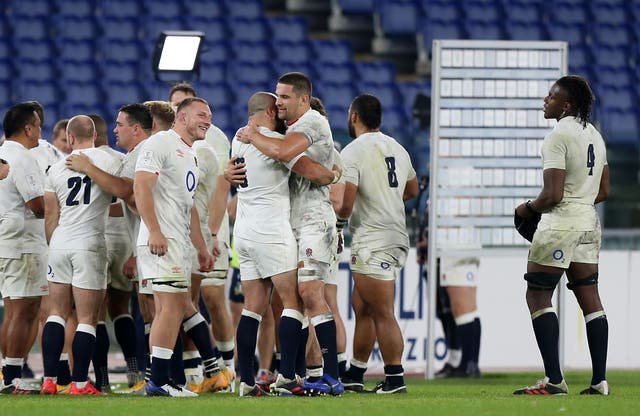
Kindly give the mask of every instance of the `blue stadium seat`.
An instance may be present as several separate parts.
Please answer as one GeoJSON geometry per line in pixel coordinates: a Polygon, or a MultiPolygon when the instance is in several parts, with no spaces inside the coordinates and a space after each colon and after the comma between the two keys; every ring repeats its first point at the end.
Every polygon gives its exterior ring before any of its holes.
{"type": "Polygon", "coordinates": [[[160,16],[153,19],[142,19],[142,29],[143,37],[148,42],[154,43],[162,31],[173,30],[183,30],[187,29],[183,20],[170,17],[161,18],[160,16]]]}
{"type": "Polygon", "coordinates": [[[111,113],[115,114],[118,109],[123,105],[131,103],[135,103],[145,101],[151,97],[146,97],[138,83],[124,83],[112,82],[103,84],[107,106],[107,110],[111,113]]]}
{"type": "Polygon", "coordinates": [[[578,66],[584,66],[592,63],[592,59],[590,55],[590,51],[588,47],[581,45],[570,45],[568,49],[568,61],[569,65],[578,66]]]}
{"type": "Polygon", "coordinates": [[[507,22],[515,22],[533,24],[540,24],[541,17],[540,12],[542,5],[542,1],[512,0],[507,0],[503,2],[507,22]]]}
{"type": "Polygon", "coordinates": [[[273,59],[274,55],[273,51],[271,49],[271,42],[267,41],[254,41],[234,40],[230,42],[230,48],[238,60],[261,62],[273,59]]]}
{"type": "Polygon", "coordinates": [[[627,67],[629,64],[629,58],[627,49],[623,47],[600,46],[596,44],[591,47],[592,55],[596,64],[600,66],[614,68],[618,68],[627,67]]]}
{"type": "Polygon", "coordinates": [[[640,127],[637,114],[633,111],[622,111],[614,109],[605,109],[601,114],[600,118],[603,123],[605,140],[616,143],[638,143],[638,137],[637,133],[640,127]]]}
{"type": "Polygon", "coordinates": [[[233,0],[224,0],[229,17],[235,17],[256,18],[263,17],[264,13],[263,8],[263,4],[262,0],[245,0],[241,1],[233,0]]]}
{"type": "Polygon", "coordinates": [[[383,110],[387,108],[401,106],[402,102],[397,85],[393,82],[383,84],[367,82],[358,82],[356,85],[357,94],[370,94],[375,96],[380,100],[383,110]]]}
{"type": "Polygon", "coordinates": [[[590,30],[592,31],[595,42],[601,45],[610,46],[625,46],[631,43],[631,37],[626,27],[626,25],[606,23],[596,23],[590,25],[590,30]]]}
{"type": "Polygon", "coordinates": [[[106,17],[101,20],[102,33],[106,39],[120,40],[125,41],[132,41],[140,38],[141,34],[140,25],[138,19],[130,18],[114,18],[106,17]]]}
{"type": "Polygon", "coordinates": [[[45,119],[42,128],[42,132],[43,132],[42,136],[46,138],[50,136],[49,132],[52,132],[54,124],[62,117],[59,116],[60,112],[59,111],[60,105],[56,104],[50,104],[44,106],[45,119]]]}
{"type": "Polygon", "coordinates": [[[375,0],[338,0],[337,2],[341,10],[346,13],[355,13],[359,14],[366,13],[373,13],[375,8],[375,0]]]}
{"type": "Polygon", "coordinates": [[[422,29],[422,34],[424,45],[428,51],[431,51],[432,45],[434,39],[462,39],[467,37],[464,31],[456,21],[448,22],[439,21],[437,20],[425,19],[424,23],[421,25],[422,29]]]}
{"type": "MultiPolygon", "coordinates": [[[[232,121],[233,125],[239,127],[246,125],[247,119],[247,104],[249,99],[255,92],[264,91],[273,91],[273,83],[257,83],[248,81],[250,82],[238,82],[234,84],[234,89],[235,101],[232,105],[232,121]]],[[[235,129],[231,128],[232,129],[235,134],[235,129]]]]}
{"type": "Polygon", "coordinates": [[[585,44],[585,35],[586,31],[584,25],[578,23],[568,24],[564,24],[560,22],[554,22],[546,25],[546,28],[549,34],[551,40],[562,41],[567,41],[570,45],[579,44],[585,44]]]}
{"type": "Polygon", "coordinates": [[[512,21],[507,21],[505,24],[505,30],[507,35],[509,39],[514,40],[543,40],[547,38],[542,27],[540,24],[536,23],[512,21]]]}
{"type": "Polygon", "coordinates": [[[14,92],[16,92],[17,97],[17,101],[37,100],[43,105],[55,105],[62,100],[63,96],[55,83],[46,81],[44,82],[29,81],[24,82],[20,81],[14,82],[14,92]]]}
{"type": "Polygon", "coordinates": [[[237,82],[247,82],[267,84],[274,83],[277,77],[269,60],[261,62],[236,60],[228,63],[227,70],[229,80],[237,82]]]}
{"type": "Polygon", "coordinates": [[[463,17],[458,2],[447,0],[419,0],[420,6],[421,6],[422,16],[428,17],[431,20],[437,20],[443,22],[452,22],[460,20],[463,17]]]}
{"type": "Polygon", "coordinates": [[[140,74],[140,66],[138,62],[134,61],[122,62],[109,59],[106,59],[101,62],[100,68],[101,76],[101,80],[108,83],[115,82],[135,82],[139,80],[140,74]]]}
{"type": "Polygon", "coordinates": [[[59,55],[58,54],[59,61],[63,63],[72,62],[81,62],[90,61],[95,62],[96,58],[96,47],[93,41],[85,40],[76,40],[58,39],[57,44],[59,55]]]}
{"type": "Polygon", "coordinates": [[[13,101],[12,95],[12,87],[11,83],[7,80],[0,78],[0,109],[2,109],[2,113],[0,113],[4,115],[6,107],[11,106],[13,101]]]}
{"type": "Polygon", "coordinates": [[[465,28],[468,35],[470,39],[478,40],[479,39],[500,40],[505,38],[498,22],[490,22],[478,21],[474,20],[472,21],[467,21],[465,24],[465,28]]]}
{"type": "Polygon", "coordinates": [[[402,100],[402,105],[408,118],[413,119],[413,111],[414,103],[418,94],[423,94],[430,97],[431,95],[431,80],[425,80],[423,81],[401,82],[397,84],[402,100]]]}
{"type": "Polygon", "coordinates": [[[51,38],[51,28],[46,18],[40,17],[30,17],[28,18],[22,18],[17,22],[8,22],[9,25],[13,27],[13,37],[17,39],[45,40],[51,38]]]}
{"type": "Polygon", "coordinates": [[[213,18],[227,18],[227,13],[225,8],[223,2],[219,1],[203,0],[189,0],[188,5],[186,8],[186,13],[192,17],[213,18]]]}
{"type": "Polygon", "coordinates": [[[626,21],[626,17],[627,13],[625,9],[625,5],[623,1],[617,2],[609,2],[591,1],[590,3],[592,15],[595,21],[601,23],[608,23],[614,25],[619,25],[626,21]]]}
{"type": "Polygon", "coordinates": [[[351,83],[337,83],[331,82],[319,81],[314,83],[314,94],[320,98],[321,98],[327,108],[332,107],[348,107],[352,101],[357,95],[355,88],[351,83]]]}
{"type": "Polygon", "coordinates": [[[586,6],[582,4],[572,4],[565,2],[555,2],[553,9],[546,9],[547,17],[553,22],[568,24],[586,24],[589,20],[586,6]]]}
{"type": "Polygon", "coordinates": [[[467,20],[472,20],[480,22],[491,23],[497,22],[501,20],[501,17],[497,2],[472,0],[465,0],[463,8],[467,20]]]}
{"type": "Polygon", "coordinates": [[[332,40],[316,40],[311,42],[315,50],[317,60],[322,62],[333,63],[344,63],[351,62],[353,55],[353,50],[352,46],[348,41],[332,40]]]}
{"type": "Polygon", "coordinates": [[[17,39],[14,39],[13,44],[13,50],[15,50],[15,54],[11,54],[14,58],[27,59],[34,61],[40,61],[54,59],[57,55],[55,47],[49,40],[18,39],[17,39]]]}
{"type": "MultiPolygon", "coordinates": [[[[0,83],[7,82],[11,82],[15,77],[11,63],[10,59],[0,58],[0,83]]],[[[9,96],[8,95],[2,96],[2,92],[6,90],[0,90],[0,103],[5,101],[3,100],[8,100],[9,96]]]]}
{"type": "MultiPolygon", "coordinates": [[[[221,106],[216,106],[213,100],[212,110],[212,123],[216,126],[224,131],[237,129],[239,126],[234,124],[234,119],[233,108],[227,105],[221,106]]],[[[212,103],[210,100],[209,103],[212,103]]]]}
{"type": "Polygon", "coordinates": [[[209,63],[206,65],[200,65],[200,75],[201,79],[205,80],[211,83],[221,82],[225,81],[228,77],[228,72],[227,67],[228,63],[222,62],[217,62],[215,63],[209,63]]]}
{"type": "Polygon", "coordinates": [[[328,82],[341,83],[347,83],[355,79],[355,68],[353,63],[337,63],[317,62],[313,65],[319,80],[328,82]]]}
{"type": "Polygon", "coordinates": [[[403,145],[402,137],[405,137],[409,125],[409,121],[407,118],[405,113],[401,107],[389,107],[387,108],[383,108],[381,128],[382,132],[396,138],[403,145]]]}
{"type": "Polygon", "coordinates": [[[359,81],[375,83],[387,83],[395,81],[396,72],[393,64],[388,62],[380,61],[375,61],[373,62],[355,62],[355,69],[359,81]]]}
{"type": "Polygon", "coordinates": [[[620,88],[630,88],[637,83],[633,79],[629,69],[625,67],[623,68],[615,68],[594,66],[594,71],[598,77],[598,84],[602,86],[606,86],[620,88]]]}
{"type": "Polygon", "coordinates": [[[276,40],[272,40],[272,49],[275,53],[276,58],[283,61],[305,63],[311,62],[315,56],[311,44],[307,41],[298,41],[276,40]]]}
{"type": "MultiPolygon", "coordinates": [[[[347,131],[347,127],[348,113],[350,102],[346,105],[332,105],[328,106],[325,102],[325,108],[327,112],[329,122],[332,130],[347,131]]],[[[335,134],[334,136],[334,142],[336,139],[335,134]]]]}
{"type": "Polygon", "coordinates": [[[388,0],[377,3],[376,12],[379,16],[380,25],[384,34],[391,36],[416,34],[419,15],[417,3],[413,0],[388,0]]]}
{"type": "Polygon", "coordinates": [[[136,42],[132,42],[115,40],[105,40],[98,43],[98,47],[104,60],[109,60],[119,62],[136,62],[144,56],[139,46],[136,42]]]}
{"type": "Polygon", "coordinates": [[[77,17],[57,17],[55,20],[55,29],[58,36],[63,39],[82,40],[93,40],[101,34],[100,28],[94,19],[88,19],[77,17]]]}
{"type": "Polygon", "coordinates": [[[94,0],[57,0],[57,13],[62,16],[69,17],[91,18],[95,16],[96,4],[94,0]]]}
{"type": "Polygon", "coordinates": [[[77,105],[79,104],[91,106],[99,106],[104,101],[105,97],[102,90],[98,84],[94,82],[71,82],[64,86],[65,97],[65,101],[77,105]]]}
{"type": "Polygon", "coordinates": [[[108,1],[103,1],[99,3],[101,8],[100,13],[106,17],[123,18],[128,17],[133,18],[143,16],[142,4],[138,1],[122,0],[110,0],[108,1]]]}
{"type": "Polygon", "coordinates": [[[181,18],[184,14],[184,10],[182,6],[182,2],[178,1],[154,0],[143,0],[142,2],[144,7],[145,15],[151,18],[161,17],[166,18],[181,18]]]}
{"type": "Polygon", "coordinates": [[[303,41],[308,40],[308,28],[306,20],[304,18],[292,16],[285,16],[281,17],[268,18],[268,24],[271,31],[271,39],[275,40],[292,41],[303,41]]]}
{"type": "Polygon", "coordinates": [[[201,31],[205,33],[205,43],[210,42],[214,42],[227,39],[229,33],[227,28],[226,19],[218,18],[205,18],[195,16],[197,17],[190,17],[186,19],[185,28],[188,30],[201,31]]]}
{"type": "Polygon", "coordinates": [[[54,13],[54,3],[48,0],[10,0],[7,5],[11,15],[20,19],[32,17],[46,17],[54,13]]]}
{"type": "Polygon", "coordinates": [[[598,97],[601,103],[605,108],[610,110],[629,111],[637,108],[637,104],[635,96],[630,88],[609,86],[605,85],[599,85],[596,89],[596,97],[598,97]]]}
{"type": "Polygon", "coordinates": [[[223,63],[232,58],[232,53],[229,44],[226,40],[222,40],[208,41],[206,37],[200,55],[200,63],[201,67],[205,66],[212,63],[223,63]]]}
{"type": "Polygon", "coordinates": [[[231,89],[229,85],[226,81],[216,82],[209,82],[207,79],[207,82],[200,82],[197,86],[198,95],[208,101],[211,107],[215,117],[216,110],[218,106],[227,105],[235,100],[231,89]]]}
{"type": "Polygon", "coordinates": [[[43,82],[52,82],[59,76],[52,61],[45,61],[41,60],[37,61],[25,60],[18,60],[15,64],[18,69],[19,79],[26,82],[30,81],[43,82]]]}
{"type": "Polygon", "coordinates": [[[228,21],[228,25],[231,35],[231,39],[237,40],[256,41],[264,41],[270,39],[270,33],[266,19],[262,18],[253,19],[241,18],[233,18],[228,21]]]}
{"type": "MultiPolygon", "coordinates": [[[[86,62],[77,62],[67,65],[61,65],[60,72],[60,78],[64,83],[73,82],[81,82],[85,83],[94,81],[100,79],[96,67],[93,63],[85,61],[86,62]]],[[[126,72],[126,69],[119,63],[119,67],[109,70],[106,62],[102,62],[101,67],[103,70],[103,74],[109,74],[117,71],[126,72]]]]}
{"type": "MultiPolygon", "coordinates": [[[[81,103],[66,102],[65,104],[61,105],[59,116],[55,119],[53,119],[54,122],[62,118],[70,118],[76,115],[83,114],[97,114],[104,118],[107,123],[109,133],[111,132],[114,120],[117,113],[115,112],[106,110],[102,104],[98,103],[90,105],[81,103]]],[[[45,109],[47,116],[47,120],[52,120],[48,115],[50,110],[45,109]]],[[[111,134],[109,134],[110,143],[111,146],[115,145],[115,140],[111,143],[111,134]]],[[[52,125],[47,131],[51,131],[53,127],[52,125]]]]}
{"type": "MultiPolygon", "coordinates": [[[[310,63],[306,62],[302,62],[282,60],[272,61],[273,66],[276,76],[280,76],[286,73],[291,72],[301,72],[305,74],[313,80],[318,78],[314,68],[310,63]]],[[[275,88],[275,79],[274,82],[274,87],[271,89],[275,88]]]]}

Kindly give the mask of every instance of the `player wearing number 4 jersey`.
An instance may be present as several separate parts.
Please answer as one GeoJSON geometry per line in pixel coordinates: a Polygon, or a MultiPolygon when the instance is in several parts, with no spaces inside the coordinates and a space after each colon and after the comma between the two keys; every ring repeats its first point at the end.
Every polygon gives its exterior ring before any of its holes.
{"type": "Polygon", "coordinates": [[[349,135],[355,139],[344,148],[341,154],[345,169],[344,174],[346,185],[342,204],[336,212],[341,219],[350,217],[350,229],[352,234],[351,257],[351,268],[354,279],[353,305],[356,317],[353,352],[354,358],[343,380],[345,388],[357,391],[362,389],[363,375],[376,337],[384,360],[385,381],[375,387],[375,393],[406,393],[402,367],[403,337],[394,314],[394,281],[405,261],[410,246],[406,226],[404,201],[416,196],[418,192],[418,182],[407,151],[395,140],[379,131],[382,115],[381,104],[375,96],[364,94],[355,98],[350,107],[348,119],[349,135]]]}
{"type": "Polygon", "coordinates": [[[527,272],[524,277],[528,285],[526,296],[535,334],[544,364],[545,378],[535,385],[517,390],[513,394],[567,394],[568,390],[560,369],[558,345],[559,335],[559,323],[551,302],[554,289],[565,271],[568,279],[567,287],[573,291],[583,312],[593,371],[591,385],[580,393],[609,395],[609,388],[605,377],[608,336],[608,323],[598,292],[598,260],[601,241],[600,224],[594,205],[606,199],[609,191],[609,175],[605,144],[599,132],[588,121],[594,97],[586,80],[577,76],[565,76],[555,82],[544,100],[544,118],[558,120],[557,126],[544,138],[542,148],[543,170],[543,189],[535,200],[520,204],[515,213],[526,218],[542,213],[528,256],[527,272]]]}
{"type": "MultiPolygon", "coordinates": [[[[64,328],[74,303],[77,311],[78,323],[72,347],[74,359],[70,394],[101,394],[88,381],[88,370],[96,338],[96,329],[98,314],[107,287],[105,225],[112,197],[91,181],[89,177],[71,170],[66,165],[67,161],[59,161],[50,168],[45,187],[45,229],[50,248],[49,262],[52,272],[48,277],[50,294],[50,313],[43,330],[43,353],[45,380],[51,378],[56,381],[58,361],[64,344],[64,328]]],[[[93,147],[96,133],[93,121],[88,116],[76,116],[70,120],[67,129],[68,139],[74,153],[85,153],[97,167],[111,174],[116,174],[120,167],[120,162],[107,153],[93,147]]]]}

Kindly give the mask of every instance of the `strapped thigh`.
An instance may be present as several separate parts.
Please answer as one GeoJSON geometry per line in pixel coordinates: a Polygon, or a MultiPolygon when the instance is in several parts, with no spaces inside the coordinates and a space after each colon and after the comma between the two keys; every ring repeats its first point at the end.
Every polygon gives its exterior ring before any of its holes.
{"type": "Polygon", "coordinates": [[[597,285],[598,283],[598,274],[597,272],[585,278],[583,278],[574,280],[566,285],[569,290],[574,290],[576,287],[581,286],[586,286],[597,285]]]}

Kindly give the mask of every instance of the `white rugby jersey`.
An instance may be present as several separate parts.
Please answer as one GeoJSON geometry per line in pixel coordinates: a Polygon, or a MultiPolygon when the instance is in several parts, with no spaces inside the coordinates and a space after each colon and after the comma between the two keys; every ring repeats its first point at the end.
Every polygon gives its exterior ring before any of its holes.
{"type": "MultiPolygon", "coordinates": [[[[229,161],[230,148],[231,144],[225,133],[218,127],[212,124],[206,133],[205,140],[214,150],[217,157],[219,169],[218,175],[223,175],[229,161]]],[[[229,232],[229,218],[226,208],[217,235],[218,241],[224,241],[230,247],[229,232]]]]}
{"type": "MultiPolygon", "coordinates": [[[[105,250],[105,230],[109,207],[113,197],[106,193],[86,175],[68,169],[65,165],[66,160],[62,160],[50,167],[45,186],[45,192],[52,192],[56,194],[60,207],[60,214],[58,224],[53,233],[50,243],[50,248],[63,249],[74,249],[92,251],[105,250]]],[[[88,156],[96,167],[113,175],[117,175],[121,167],[120,162],[104,151],[94,148],[72,150],[72,154],[82,153],[88,156]]]]}
{"type": "Polygon", "coordinates": [[[597,223],[594,202],[599,190],[602,171],[607,163],[605,142],[593,125],[589,124],[584,128],[580,121],[571,115],[561,119],[550,133],[543,140],[542,149],[543,169],[561,169],[566,171],[563,200],[549,212],[542,215],[541,223],[553,229],[561,230],[592,231],[597,223]]]}
{"type": "Polygon", "coordinates": [[[194,200],[199,216],[201,228],[204,235],[211,233],[208,227],[209,211],[210,202],[215,190],[219,173],[219,169],[218,160],[213,148],[204,140],[194,142],[193,147],[197,157],[199,174],[198,177],[198,183],[195,192],[194,200]]]}
{"type": "Polygon", "coordinates": [[[6,140],[0,148],[0,158],[6,160],[10,165],[9,175],[0,182],[0,258],[20,258],[24,250],[24,239],[26,210],[30,212],[25,203],[44,194],[44,176],[33,154],[21,144],[12,140],[6,140]]]}
{"type": "MultiPolygon", "coordinates": [[[[316,221],[335,222],[335,214],[329,198],[329,187],[314,184],[301,176],[293,174],[290,182],[291,202],[291,222],[294,229],[300,227],[303,216],[312,216],[316,221]]],[[[311,145],[305,150],[304,155],[332,170],[334,149],[331,130],[327,118],[311,108],[297,120],[287,127],[287,133],[295,132],[303,134],[311,145]]]]}
{"type": "MultiPolygon", "coordinates": [[[[44,224],[44,219],[38,219],[30,210],[26,210],[25,219],[24,241],[23,252],[28,253],[41,253],[46,251],[47,247],[44,224]]],[[[39,138],[37,147],[28,150],[34,156],[41,172],[46,176],[49,168],[64,157],[62,153],[51,144],[45,140],[39,138]]]]}
{"type": "MultiPolygon", "coordinates": [[[[129,238],[127,227],[127,221],[125,217],[113,217],[109,216],[107,220],[106,236],[108,244],[112,239],[114,242],[129,238]]],[[[122,168],[125,155],[107,145],[98,146],[98,149],[102,150],[118,160],[122,168]]],[[[113,197],[111,203],[115,203],[119,201],[117,198],[113,197]]]]}
{"type": "MultiPolygon", "coordinates": [[[[289,180],[290,172],[287,166],[264,155],[257,148],[250,144],[245,144],[234,138],[232,145],[232,156],[245,158],[247,174],[247,187],[238,187],[238,200],[236,216],[234,227],[234,236],[248,240],[264,243],[273,243],[282,242],[284,233],[291,233],[289,189],[289,180]]],[[[261,126],[260,133],[269,137],[283,139],[282,135],[261,126]]]]}
{"type": "MultiPolygon", "coordinates": [[[[137,249],[136,249],[141,220],[139,216],[130,209],[126,203],[122,201],[124,216],[127,228],[128,235],[130,239],[132,247],[133,255],[137,256],[137,249]]],[[[140,154],[140,150],[144,141],[142,141],[129,152],[125,156],[122,163],[122,170],[119,176],[128,178],[132,180],[135,178],[135,168],[138,156],[140,154]]]]}
{"type": "Polygon", "coordinates": [[[407,151],[393,138],[379,132],[372,132],[361,135],[346,146],[341,153],[345,169],[343,175],[346,181],[358,186],[358,190],[349,224],[352,235],[352,248],[356,250],[362,247],[372,251],[393,247],[409,248],[409,240],[406,228],[405,208],[403,198],[406,182],[414,178],[416,174],[407,151]]]}
{"type": "MultiPolygon", "coordinates": [[[[172,238],[184,244],[190,244],[189,237],[189,229],[194,192],[198,182],[198,170],[196,157],[192,147],[183,140],[172,128],[155,134],[143,142],[136,164],[136,172],[149,172],[157,175],[158,179],[153,191],[155,210],[161,231],[166,238],[172,238]]],[[[148,245],[149,232],[145,224],[141,220],[137,244],[141,246],[148,245]]]]}

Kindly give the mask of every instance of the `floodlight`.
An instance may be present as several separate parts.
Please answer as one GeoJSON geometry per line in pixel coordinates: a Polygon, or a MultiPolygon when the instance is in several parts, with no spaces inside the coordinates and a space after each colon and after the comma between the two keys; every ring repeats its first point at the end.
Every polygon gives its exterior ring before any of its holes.
{"type": "Polygon", "coordinates": [[[170,81],[185,79],[187,75],[195,75],[197,78],[199,71],[199,65],[198,58],[205,34],[199,31],[163,31],[159,36],[156,45],[153,61],[154,71],[158,80],[170,81]],[[176,79],[164,79],[173,77],[176,79]]]}

